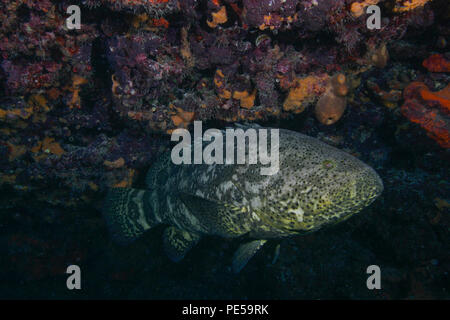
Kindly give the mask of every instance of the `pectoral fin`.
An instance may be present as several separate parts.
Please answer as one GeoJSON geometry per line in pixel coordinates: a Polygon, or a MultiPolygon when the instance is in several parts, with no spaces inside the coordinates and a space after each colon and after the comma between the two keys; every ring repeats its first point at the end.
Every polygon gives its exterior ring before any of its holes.
{"type": "Polygon", "coordinates": [[[246,216],[243,212],[247,208],[243,207],[236,207],[232,205],[203,198],[190,194],[184,193],[180,193],[179,198],[188,209],[202,224],[206,228],[210,234],[214,234],[220,236],[227,237],[231,235],[240,235],[248,231],[241,227],[245,224],[244,220],[246,216]]]}
{"type": "Polygon", "coordinates": [[[165,251],[168,256],[172,261],[177,262],[183,259],[190,249],[200,240],[200,236],[171,226],[165,229],[163,236],[163,243],[165,251]]]}
{"type": "Polygon", "coordinates": [[[272,262],[272,264],[275,264],[277,262],[280,252],[280,244],[277,244],[276,248],[275,249],[274,256],[272,262]]]}
{"type": "Polygon", "coordinates": [[[268,240],[255,240],[250,242],[243,244],[238,248],[233,257],[232,266],[232,271],[235,273],[239,273],[245,266],[248,262],[254,255],[268,240]]]}

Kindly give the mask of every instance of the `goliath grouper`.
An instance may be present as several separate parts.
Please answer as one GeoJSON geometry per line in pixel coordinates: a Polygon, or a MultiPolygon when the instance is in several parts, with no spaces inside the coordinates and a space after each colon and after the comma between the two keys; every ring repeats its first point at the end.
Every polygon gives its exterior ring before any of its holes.
{"type": "Polygon", "coordinates": [[[246,240],[234,254],[232,268],[234,272],[239,272],[268,239],[286,237],[315,231],[324,226],[343,221],[372,203],[383,191],[382,181],[373,169],[353,156],[311,137],[292,131],[279,129],[279,171],[273,175],[260,175],[261,164],[241,165],[206,164],[176,165],[172,163],[170,152],[165,153],[150,169],[146,178],[147,189],[119,188],[109,190],[104,207],[104,216],[115,240],[122,243],[128,243],[139,237],[147,230],[161,223],[168,225],[163,234],[163,246],[168,256],[174,261],[180,261],[186,254],[203,236],[212,235],[227,238],[241,237],[246,240]]]}

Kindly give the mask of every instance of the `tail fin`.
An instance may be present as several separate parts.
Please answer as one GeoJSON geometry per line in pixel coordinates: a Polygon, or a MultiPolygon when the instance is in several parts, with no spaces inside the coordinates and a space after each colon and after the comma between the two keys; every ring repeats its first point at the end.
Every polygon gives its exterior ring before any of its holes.
{"type": "Polygon", "coordinates": [[[155,225],[155,222],[150,220],[149,218],[152,213],[149,204],[149,196],[148,191],[130,188],[114,188],[109,190],[109,191],[104,202],[103,211],[103,215],[111,232],[113,239],[119,243],[124,244],[130,243],[139,237],[147,230],[151,228],[155,225]]]}

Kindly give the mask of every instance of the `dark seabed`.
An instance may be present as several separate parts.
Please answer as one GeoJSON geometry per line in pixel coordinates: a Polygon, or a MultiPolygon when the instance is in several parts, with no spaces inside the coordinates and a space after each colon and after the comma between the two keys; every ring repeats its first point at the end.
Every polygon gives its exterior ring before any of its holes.
{"type": "Polygon", "coordinates": [[[450,4],[448,0],[380,0],[381,29],[367,29],[367,1],[341,0],[174,0],[134,1],[120,0],[50,1],[3,0],[0,6],[1,35],[0,48],[0,299],[439,299],[450,299],[450,44],[450,4]],[[224,128],[237,123],[251,123],[301,132],[354,155],[377,171],[384,183],[384,192],[368,207],[342,223],[306,235],[269,241],[238,275],[231,271],[232,255],[242,241],[209,236],[201,240],[180,263],[173,263],[165,254],[161,239],[165,226],[159,225],[126,247],[113,242],[101,212],[102,202],[109,187],[145,187],[145,174],[161,153],[171,147],[170,134],[175,128],[191,128],[194,120],[203,121],[203,128],[224,128]],[[65,21],[69,4],[81,7],[81,30],[68,30],[65,21]],[[367,290],[367,267],[375,264],[381,268],[381,290],[367,290]],[[82,290],[67,290],[68,265],[80,266],[82,290]]]}

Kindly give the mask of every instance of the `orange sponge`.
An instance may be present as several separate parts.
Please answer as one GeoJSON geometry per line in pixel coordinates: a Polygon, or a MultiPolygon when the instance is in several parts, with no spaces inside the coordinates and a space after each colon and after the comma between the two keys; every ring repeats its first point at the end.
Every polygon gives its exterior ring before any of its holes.
{"type": "Polygon", "coordinates": [[[345,111],[347,102],[346,97],[345,97],[348,93],[348,88],[346,76],[343,74],[338,74],[333,76],[330,81],[326,91],[320,98],[316,105],[315,109],[315,113],[317,120],[323,124],[328,125],[334,124],[341,118],[345,111]]]}

